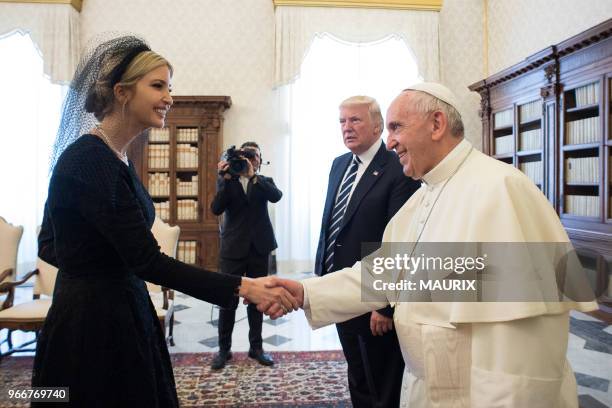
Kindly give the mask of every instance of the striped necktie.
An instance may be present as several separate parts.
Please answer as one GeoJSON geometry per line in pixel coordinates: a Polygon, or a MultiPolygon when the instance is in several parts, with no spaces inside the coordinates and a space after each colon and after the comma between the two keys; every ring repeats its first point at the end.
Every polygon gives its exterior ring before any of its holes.
{"type": "Polygon", "coordinates": [[[357,175],[358,167],[361,161],[357,156],[353,156],[353,160],[350,168],[345,178],[340,187],[331,216],[327,230],[327,234],[324,265],[326,272],[330,272],[333,266],[335,243],[342,224],[342,219],[347,208],[351,191],[357,175]]]}

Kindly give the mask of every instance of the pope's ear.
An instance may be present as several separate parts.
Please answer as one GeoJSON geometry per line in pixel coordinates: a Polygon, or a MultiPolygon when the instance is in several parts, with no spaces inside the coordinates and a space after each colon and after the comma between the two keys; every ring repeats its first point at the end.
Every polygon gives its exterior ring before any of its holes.
{"type": "Polygon", "coordinates": [[[433,125],[432,134],[432,140],[436,141],[440,140],[446,131],[448,122],[446,115],[442,111],[437,111],[432,114],[433,125]]]}

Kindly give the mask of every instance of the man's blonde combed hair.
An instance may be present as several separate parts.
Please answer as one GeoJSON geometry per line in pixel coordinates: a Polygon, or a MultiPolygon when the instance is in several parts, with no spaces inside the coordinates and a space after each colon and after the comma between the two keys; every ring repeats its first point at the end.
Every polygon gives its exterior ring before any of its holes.
{"type": "Polygon", "coordinates": [[[377,101],[373,98],[368,96],[362,95],[356,95],[348,98],[341,102],[338,108],[360,105],[367,105],[370,117],[378,127],[379,133],[379,137],[382,133],[384,128],[384,122],[380,107],[377,101]]]}

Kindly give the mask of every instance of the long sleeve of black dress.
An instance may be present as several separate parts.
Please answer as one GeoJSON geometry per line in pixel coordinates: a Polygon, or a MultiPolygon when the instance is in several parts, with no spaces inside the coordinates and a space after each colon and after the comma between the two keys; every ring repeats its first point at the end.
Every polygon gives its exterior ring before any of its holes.
{"type": "MultiPolygon", "coordinates": [[[[223,306],[232,304],[236,290],[240,283],[240,278],[205,270],[185,264],[162,253],[151,231],[154,214],[150,197],[138,179],[133,169],[120,162],[98,137],[85,135],[84,140],[67,150],[56,167],[52,180],[48,204],[54,223],[60,220],[64,222],[81,222],[87,225],[89,239],[83,250],[114,252],[117,256],[112,257],[124,267],[144,280],[180,291],[202,300],[223,306]]],[[[66,236],[55,240],[59,267],[74,271],[78,266],[73,257],[61,255],[75,255],[74,249],[57,247],[59,241],[64,244],[66,236]]],[[[40,236],[48,238],[50,226],[46,222],[40,236]]],[[[50,253],[49,247],[42,246],[41,255],[50,253]]]]}

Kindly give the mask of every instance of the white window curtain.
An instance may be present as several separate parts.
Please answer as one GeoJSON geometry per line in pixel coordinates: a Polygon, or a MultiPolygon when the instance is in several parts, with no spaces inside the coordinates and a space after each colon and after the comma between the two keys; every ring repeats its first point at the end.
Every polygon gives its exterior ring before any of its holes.
{"type": "Polygon", "coordinates": [[[406,86],[419,80],[439,81],[439,13],[434,11],[389,10],[378,9],[298,7],[280,6],[275,9],[275,73],[274,84],[277,89],[277,109],[283,116],[281,141],[283,170],[277,176],[278,184],[285,188],[284,198],[274,209],[275,224],[279,247],[277,254],[279,272],[304,272],[312,270],[330,166],[334,157],[346,151],[342,143],[338,120],[338,103],[350,95],[365,94],[377,98],[384,112],[392,98],[406,86]]]}
{"type": "MultiPolygon", "coordinates": [[[[275,85],[279,86],[291,83],[299,76],[300,68],[310,46],[318,34],[328,33],[345,41],[356,43],[373,42],[394,35],[403,40],[414,55],[419,71],[425,80],[438,81],[440,76],[439,71],[439,12],[433,11],[399,10],[343,8],[300,7],[279,6],[275,11],[275,85]]],[[[392,55],[378,62],[382,64],[394,63],[392,55]]]]}
{"type": "MultiPolygon", "coordinates": [[[[295,83],[279,88],[279,107],[283,107],[287,125],[286,129],[284,170],[280,172],[282,185],[286,186],[284,197],[276,206],[276,232],[279,243],[277,252],[278,268],[281,273],[290,273],[312,271],[320,229],[329,173],[333,158],[348,151],[342,141],[338,107],[341,101],[352,95],[366,95],[375,97],[381,106],[383,117],[390,103],[402,89],[421,80],[415,58],[403,39],[395,35],[370,43],[349,43],[328,34],[317,35],[301,67],[299,79],[295,83]]],[[[386,141],[386,131],[382,137],[386,141]]]]}
{"type": "Polygon", "coordinates": [[[44,63],[44,73],[55,83],[69,83],[78,63],[79,51],[79,14],[70,4],[38,4],[16,3],[0,3],[0,40],[16,31],[23,33],[28,33],[42,56],[44,63]]]}
{"type": "Polygon", "coordinates": [[[41,224],[44,204],[46,199],[48,186],[50,153],[58,128],[62,101],[68,86],[52,84],[43,73],[43,59],[28,35],[15,33],[0,39],[0,60],[10,62],[0,64],[0,77],[4,79],[3,96],[0,100],[0,110],[2,117],[0,124],[0,188],[2,192],[0,203],[0,215],[12,224],[24,226],[24,232],[19,248],[17,274],[21,276],[34,268],[37,256],[37,226],[41,224]]]}

